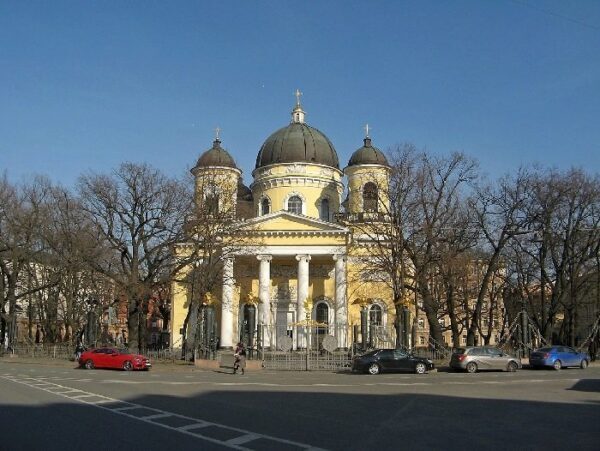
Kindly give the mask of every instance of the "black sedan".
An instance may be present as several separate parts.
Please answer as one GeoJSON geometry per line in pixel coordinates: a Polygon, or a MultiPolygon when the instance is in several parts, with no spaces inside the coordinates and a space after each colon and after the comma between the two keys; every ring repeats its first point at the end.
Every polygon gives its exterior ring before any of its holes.
{"type": "Polygon", "coordinates": [[[376,374],[387,371],[405,371],[423,374],[434,368],[433,362],[426,358],[415,356],[400,349],[376,349],[366,354],[354,358],[352,367],[352,371],[365,372],[369,374],[376,374]]]}

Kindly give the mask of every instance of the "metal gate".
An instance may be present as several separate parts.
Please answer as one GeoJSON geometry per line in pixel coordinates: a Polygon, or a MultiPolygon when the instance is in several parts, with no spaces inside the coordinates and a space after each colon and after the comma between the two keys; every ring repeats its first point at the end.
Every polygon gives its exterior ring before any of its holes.
{"type": "Polygon", "coordinates": [[[257,357],[263,360],[264,367],[268,369],[300,371],[325,371],[350,370],[353,353],[351,343],[352,338],[350,328],[346,326],[310,325],[289,324],[284,326],[259,326],[257,345],[258,353],[257,357]]]}

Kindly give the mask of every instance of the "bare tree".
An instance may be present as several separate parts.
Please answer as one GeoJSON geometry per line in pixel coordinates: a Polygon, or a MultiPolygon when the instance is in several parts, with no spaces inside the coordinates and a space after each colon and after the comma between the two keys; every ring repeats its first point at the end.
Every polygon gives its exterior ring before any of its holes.
{"type": "Polygon", "coordinates": [[[147,312],[147,304],[155,289],[171,276],[175,263],[172,257],[172,247],[181,240],[186,215],[191,209],[191,196],[184,184],[177,180],[169,178],[157,170],[145,164],[123,163],[110,175],[93,174],[82,176],[78,182],[82,205],[95,227],[95,232],[108,246],[107,250],[88,262],[91,268],[112,280],[118,289],[126,296],[128,304],[128,340],[130,349],[139,350],[143,346],[142,339],[145,335],[145,320],[147,312]]]}
{"type": "Polygon", "coordinates": [[[26,276],[31,269],[43,262],[46,250],[45,243],[40,232],[48,217],[48,212],[45,206],[45,200],[49,193],[49,185],[45,179],[39,177],[34,179],[31,183],[18,186],[12,186],[4,175],[0,181],[0,265],[1,291],[0,306],[2,310],[0,334],[3,338],[8,328],[10,342],[16,340],[16,317],[19,300],[31,294],[49,287],[55,284],[55,280],[50,280],[41,285],[30,285],[26,276]]]}
{"type": "Polygon", "coordinates": [[[505,247],[514,236],[526,234],[531,220],[523,213],[531,183],[529,173],[522,169],[514,176],[505,176],[496,183],[478,187],[475,197],[470,200],[470,210],[480,236],[479,245],[481,257],[485,259],[480,283],[478,289],[475,306],[472,311],[467,332],[467,345],[471,346],[475,344],[476,333],[486,336],[481,328],[481,321],[482,307],[485,300],[489,299],[491,284],[498,280],[498,271],[502,264],[502,256],[505,247]]]}
{"type": "Polygon", "coordinates": [[[600,181],[598,177],[585,174],[582,170],[574,169],[564,172],[540,169],[534,175],[525,211],[529,219],[531,233],[516,241],[509,254],[512,270],[513,298],[525,308],[545,338],[550,340],[559,313],[564,313],[566,319],[562,324],[562,341],[574,344],[577,319],[577,304],[590,284],[585,284],[586,276],[596,268],[596,257],[594,249],[598,249],[598,241],[600,237],[600,181]]]}
{"type": "Polygon", "coordinates": [[[176,247],[177,262],[179,270],[174,281],[186,287],[189,299],[186,317],[183,326],[185,340],[182,347],[184,352],[190,353],[199,346],[198,323],[203,308],[214,308],[218,303],[215,294],[224,282],[223,268],[226,261],[234,256],[244,246],[249,246],[252,241],[252,227],[244,222],[237,219],[236,208],[238,192],[238,184],[232,182],[227,174],[211,171],[197,173],[195,180],[196,195],[194,205],[185,227],[185,237],[176,247]]]}
{"type": "Polygon", "coordinates": [[[432,338],[440,344],[443,340],[439,317],[441,305],[433,290],[432,282],[438,272],[438,265],[442,255],[449,255],[449,248],[455,253],[471,247],[472,233],[465,222],[464,210],[461,206],[462,189],[477,177],[475,161],[460,153],[454,153],[448,157],[435,157],[425,152],[420,152],[410,143],[391,151],[391,162],[392,172],[389,190],[389,209],[382,203],[381,207],[385,209],[383,217],[378,217],[378,221],[368,221],[352,224],[360,233],[369,237],[373,254],[370,263],[370,271],[385,274],[384,278],[390,286],[398,315],[406,297],[405,290],[415,291],[421,300],[432,338]]]}
{"type": "Polygon", "coordinates": [[[71,340],[74,334],[82,328],[86,312],[90,308],[89,301],[95,298],[104,299],[105,303],[111,301],[115,294],[110,280],[86,264],[97,259],[107,250],[104,241],[89,239],[94,234],[93,225],[86,215],[78,198],[62,186],[51,186],[47,200],[48,219],[41,230],[46,246],[46,264],[30,275],[32,283],[40,284],[40,279],[49,278],[56,282],[52,289],[45,291],[40,291],[34,296],[39,307],[39,318],[47,333],[47,339],[52,341],[58,338],[58,324],[64,325],[64,340],[71,340]]]}

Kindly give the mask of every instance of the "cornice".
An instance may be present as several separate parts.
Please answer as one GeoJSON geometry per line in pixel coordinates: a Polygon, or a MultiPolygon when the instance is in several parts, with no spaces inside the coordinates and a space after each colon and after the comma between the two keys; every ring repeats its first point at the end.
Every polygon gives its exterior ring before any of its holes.
{"type": "Polygon", "coordinates": [[[312,187],[326,188],[334,185],[339,193],[343,192],[344,186],[342,182],[332,179],[328,179],[310,175],[284,175],[280,176],[276,176],[266,179],[255,180],[250,186],[251,190],[259,189],[263,190],[271,188],[295,186],[312,187]]]}

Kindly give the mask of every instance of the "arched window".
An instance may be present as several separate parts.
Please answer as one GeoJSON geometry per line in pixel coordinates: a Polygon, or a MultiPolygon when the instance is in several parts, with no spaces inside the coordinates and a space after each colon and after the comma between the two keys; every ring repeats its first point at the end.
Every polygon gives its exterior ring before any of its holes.
{"type": "Polygon", "coordinates": [[[377,304],[373,304],[370,309],[369,314],[369,323],[375,326],[381,326],[383,323],[383,319],[382,310],[381,306],[377,304]]]}
{"type": "Polygon", "coordinates": [[[302,199],[298,196],[291,196],[288,200],[287,206],[287,210],[292,213],[301,214],[302,214],[302,199]]]}
{"type": "Polygon", "coordinates": [[[264,215],[269,214],[270,210],[270,203],[268,199],[266,198],[264,198],[261,202],[261,215],[264,215]]]}
{"type": "Polygon", "coordinates": [[[324,221],[329,221],[330,215],[329,203],[329,199],[325,198],[321,200],[320,207],[320,219],[324,221]]]}
{"type": "Polygon", "coordinates": [[[316,320],[319,324],[320,323],[328,324],[329,320],[329,309],[328,305],[324,302],[320,302],[316,307],[316,320]]]}
{"type": "Polygon", "coordinates": [[[219,188],[215,185],[211,183],[204,186],[202,190],[204,194],[204,199],[203,203],[204,213],[210,215],[217,214],[219,211],[219,188]]]}
{"type": "Polygon", "coordinates": [[[366,212],[373,212],[377,211],[378,189],[376,184],[372,182],[369,182],[364,185],[363,190],[363,210],[366,212]]]}
{"type": "Polygon", "coordinates": [[[219,195],[215,192],[206,195],[205,200],[205,204],[206,212],[209,214],[214,214],[218,213],[219,209],[219,195]]]}

